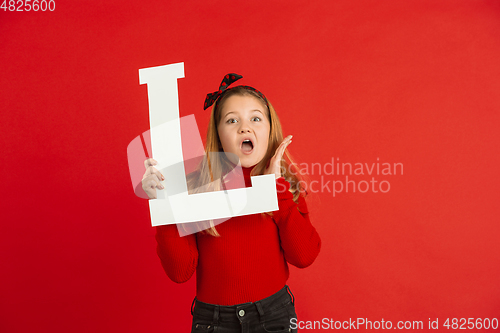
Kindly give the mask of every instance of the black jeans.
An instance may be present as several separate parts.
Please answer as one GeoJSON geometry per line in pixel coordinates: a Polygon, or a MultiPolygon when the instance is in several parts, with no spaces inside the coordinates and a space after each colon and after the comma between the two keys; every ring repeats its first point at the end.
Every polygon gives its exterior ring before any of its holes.
{"type": "Polygon", "coordinates": [[[286,284],[281,290],[270,296],[259,301],[240,304],[229,306],[223,306],[205,303],[200,301],[195,297],[191,308],[191,312],[193,316],[192,328],[191,333],[203,332],[234,333],[238,332],[245,333],[271,332],[276,333],[285,333],[296,332],[296,329],[291,329],[291,319],[296,317],[293,294],[286,284]]]}

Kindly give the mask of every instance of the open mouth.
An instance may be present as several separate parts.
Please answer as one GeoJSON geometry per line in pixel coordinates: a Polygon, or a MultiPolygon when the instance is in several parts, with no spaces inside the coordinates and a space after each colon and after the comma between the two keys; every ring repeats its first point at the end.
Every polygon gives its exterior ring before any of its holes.
{"type": "Polygon", "coordinates": [[[248,154],[252,152],[254,147],[254,146],[251,140],[247,139],[245,141],[244,139],[241,145],[241,149],[243,153],[248,154]]]}

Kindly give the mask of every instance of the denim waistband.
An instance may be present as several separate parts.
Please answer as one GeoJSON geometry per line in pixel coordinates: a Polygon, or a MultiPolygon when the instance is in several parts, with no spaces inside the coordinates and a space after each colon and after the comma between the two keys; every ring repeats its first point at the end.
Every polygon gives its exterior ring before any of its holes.
{"type": "Polygon", "coordinates": [[[251,302],[228,306],[217,305],[201,302],[195,296],[191,308],[191,314],[208,318],[213,318],[213,322],[223,321],[226,322],[240,322],[244,316],[248,318],[257,316],[262,319],[265,318],[266,314],[289,303],[294,304],[294,296],[287,284],[281,290],[270,296],[261,300],[255,302],[251,302]]]}

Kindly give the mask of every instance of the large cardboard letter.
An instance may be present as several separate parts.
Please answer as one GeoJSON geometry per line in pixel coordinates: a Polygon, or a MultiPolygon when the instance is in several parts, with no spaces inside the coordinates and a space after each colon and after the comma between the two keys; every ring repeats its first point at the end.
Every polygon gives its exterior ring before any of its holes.
{"type": "MultiPolygon", "coordinates": [[[[184,77],[184,63],[176,63],[168,65],[148,68],[139,70],[140,84],[147,84],[148,92],[152,152],[153,158],[157,160],[166,179],[165,190],[158,190],[157,199],[149,200],[151,218],[153,226],[178,223],[183,223],[224,218],[228,219],[234,216],[238,216],[278,210],[275,175],[259,175],[251,178],[252,187],[229,190],[188,195],[182,152],[180,119],[177,84],[177,79],[184,77]]],[[[199,135],[198,128],[192,128],[193,135],[199,135]]]]}

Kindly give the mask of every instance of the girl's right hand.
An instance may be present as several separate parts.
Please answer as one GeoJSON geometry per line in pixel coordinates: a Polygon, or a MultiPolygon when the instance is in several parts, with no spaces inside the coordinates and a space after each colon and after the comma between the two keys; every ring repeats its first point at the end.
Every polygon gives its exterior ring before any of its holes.
{"type": "Polygon", "coordinates": [[[159,182],[166,179],[164,177],[154,166],[159,163],[151,157],[144,162],[146,169],[145,173],[142,180],[142,187],[150,199],[157,199],[156,189],[164,189],[164,186],[159,182]]]}

